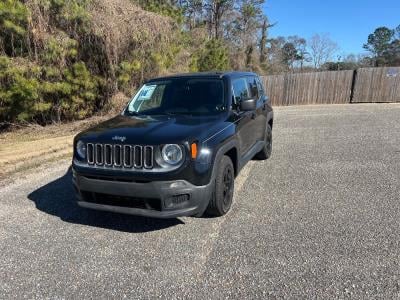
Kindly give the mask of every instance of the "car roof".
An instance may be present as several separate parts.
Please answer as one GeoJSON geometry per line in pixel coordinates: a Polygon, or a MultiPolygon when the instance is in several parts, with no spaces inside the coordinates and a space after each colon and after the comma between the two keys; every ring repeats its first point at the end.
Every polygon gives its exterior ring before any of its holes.
{"type": "Polygon", "coordinates": [[[154,78],[147,81],[148,82],[160,81],[162,80],[180,78],[220,78],[227,77],[234,78],[244,76],[257,76],[257,74],[252,72],[232,71],[228,71],[226,72],[202,72],[190,73],[174,74],[166,76],[154,78]]]}

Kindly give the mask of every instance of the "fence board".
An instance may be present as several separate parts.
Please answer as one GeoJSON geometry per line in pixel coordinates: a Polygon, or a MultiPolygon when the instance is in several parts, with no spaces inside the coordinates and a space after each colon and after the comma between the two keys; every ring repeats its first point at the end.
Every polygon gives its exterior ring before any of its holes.
{"type": "Polygon", "coordinates": [[[356,80],[354,90],[354,94],[352,102],[356,103],[367,102],[400,102],[400,67],[382,67],[380,68],[362,68],[357,70],[356,80]]]}
{"type": "Polygon", "coordinates": [[[264,76],[262,78],[264,85],[273,105],[292,105],[313,104],[350,103],[351,88],[353,75],[353,71],[349,70],[347,71],[334,71],[306,73],[264,76]]]}

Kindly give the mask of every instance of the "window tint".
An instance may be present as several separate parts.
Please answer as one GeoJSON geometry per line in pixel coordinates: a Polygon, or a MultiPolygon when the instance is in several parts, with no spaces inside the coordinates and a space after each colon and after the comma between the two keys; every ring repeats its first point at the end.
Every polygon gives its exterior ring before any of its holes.
{"type": "Polygon", "coordinates": [[[219,79],[197,78],[178,78],[169,80],[157,82],[152,82],[144,85],[134,97],[128,106],[127,113],[137,113],[150,115],[163,114],[202,114],[217,113],[224,110],[224,90],[223,81],[219,79]]]}
{"type": "Polygon", "coordinates": [[[247,77],[247,81],[251,95],[250,94],[251,98],[258,100],[259,98],[259,93],[257,84],[256,77],[247,77]]]}
{"type": "Polygon", "coordinates": [[[240,79],[235,79],[232,84],[234,96],[234,102],[237,103],[238,103],[243,100],[250,98],[249,89],[248,91],[248,86],[247,82],[245,78],[238,78],[240,79]]]}

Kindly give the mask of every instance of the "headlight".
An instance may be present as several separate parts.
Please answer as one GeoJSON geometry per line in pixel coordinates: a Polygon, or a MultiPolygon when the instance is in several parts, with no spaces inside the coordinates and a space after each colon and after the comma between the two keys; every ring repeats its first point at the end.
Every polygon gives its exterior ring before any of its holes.
{"type": "Polygon", "coordinates": [[[86,157],[87,147],[86,149],[86,144],[84,142],[80,141],[78,141],[76,145],[76,151],[80,158],[84,158],[86,157]]]}
{"type": "Polygon", "coordinates": [[[171,165],[176,165],[181,162],[183,158],[183,154],[182,150],[180,146],[175,144],[168,144],[164,146],[163,147],[161,152],[163,160],[167,163],[171,165]]]}

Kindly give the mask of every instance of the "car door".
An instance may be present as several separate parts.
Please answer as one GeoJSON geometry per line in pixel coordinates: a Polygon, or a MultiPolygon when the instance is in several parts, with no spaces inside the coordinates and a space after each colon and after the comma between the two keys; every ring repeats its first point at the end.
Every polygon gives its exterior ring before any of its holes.
{"type": "Polygon", "coordinates": [[[255,125],[254,112],[250,111],[240,111],[240,102],[246,99],[250,99],[250,93],[249,88],[246,77],[240,77],[232,80],[232,88],[234,111],[236,120],[235,120],[237,131],[237,135],[239,143],[240,153],[241,156],[245,155],[250,148],[253,144],[254,138],[254,132],[255,125]]]}
{"type": "Polygon", "coordinates": [[[265,133],[267,120],[266,115],[266,98],[264,94],[262,89],[260,89],[258,77],[254,76],[248,76],[247,81],[249,88],[250,93],[250,97],[257,100],[257,104],[256,109],[253,116],[254,120],[253,129],[253,137],[254,139],[253,143],[258,142],[256,141],[264,140],[265,133]]]}
{"type": "Polygon", "coordinates": [[[271,101],[270,100],[265,91],[262,83],[259,77],[256,77],[258,88],[261,98],[261,99],[264,104],[264,114],[266,118],[267,120],[268,118],[268,113],[272,111],[271,101]]]}

